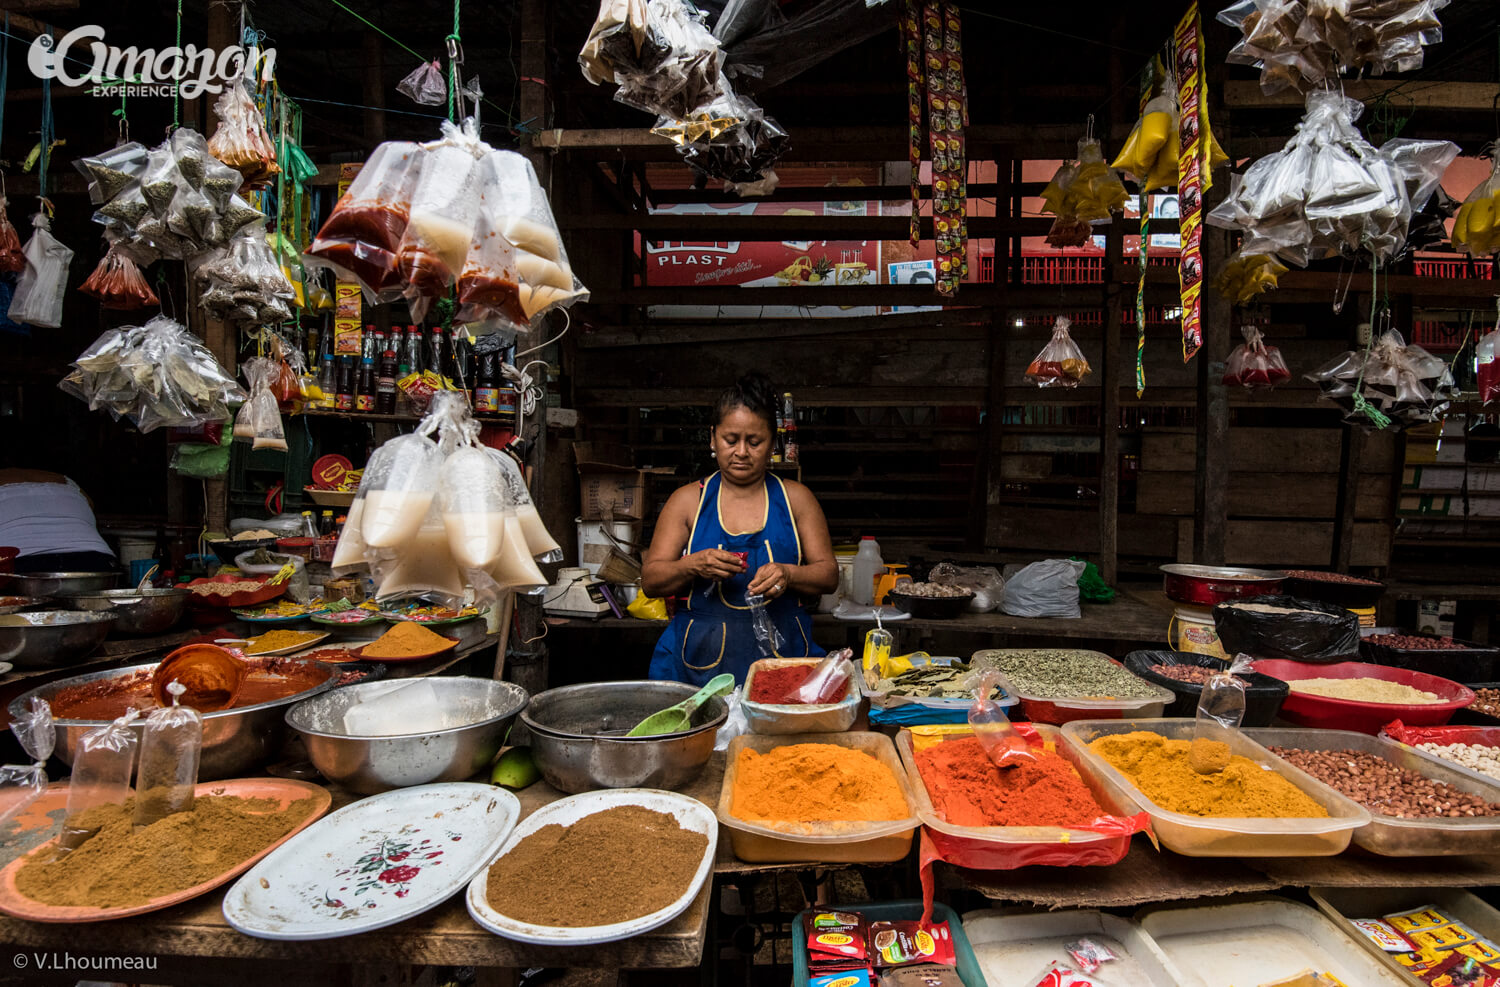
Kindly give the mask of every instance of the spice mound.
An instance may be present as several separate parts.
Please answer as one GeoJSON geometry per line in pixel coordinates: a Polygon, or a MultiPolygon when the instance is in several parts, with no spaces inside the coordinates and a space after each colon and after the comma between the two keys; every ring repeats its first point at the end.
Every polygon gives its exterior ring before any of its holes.
{"type": "Polygon", "coordinates": [[[489,868],[486,900],[496,912],[535,925],[574,928],[625,922],[648,915],[673,903],[688,890],[709,841],[705,835],[683,829],[672,815],[628,804],[590,815],[570,825],[548,825],[525,837],[489,868]]]}
{"type": "Polygon", "coordinates": [[[978,739],[970,736],[934,744],[916,753],[918,767],[935,809],[949,823],[964,826],[1084,826],[1106,813],[1080,778],[1075,768],[1059,755],[1034,748],[1035,761],[1022,761],[1002,771],[991,762],[978,739]]]}
{"type": "Polygon", "coordinates": [[[383,635],[362,649],[362,656],[366,658],[403,658],[427,655],[449,648],[453,645],[452,639],[441,636],[414,622],[403,622],[395,625],[383,635]]]}
{"type": "Polygon", "coordinates": [[[132,823],[134,799],[95,807],[79,815],[74,825],[99,831],[71,853],[56,859],[46,850],[29,859],[16,874],[16,887],[24,896],[49,905],[102,908],[129,907],[191,888],[220,875],[279,840],[315,811],[317,799],[302,799],[283,807],[274,799],[206,795],[195,798],[191,811],[172,814],[136,831],[132,823]]]}
{"type": "Polygon", "coordinates": [[[1345,700],[1393,704],[1423,705],[1444,702],[1441,696],[1403,684],[1375,678],[1362,677],[1345,679],[1325,678],[1313,678],[1288,681],[1289,686],[1292,692],[1345,700]]]}
{"type": "Polygon", "coordinates": [[[975,656],[975,667],[995,667],[1005,674],[1020,694],[1051,698],[1116,698],[1155,699],[1160,697],[1160,690],[1104,656],[1086,651],[1038,649],[1019,653],[978,652],[975,656]]]}
{"type": "Polygon", "coordinates": [[[763,754],[747,748],[739,752],[730,810],[732,816],[749,821],[778,822],[870,822],[900,820],[910,816],[909,805],[892,770],[878,759],[861,751],[830,744],[798,744],[779,747],[763,754]]]}
{"type": "Polygon", "coordinates": [[[1169,811],[1201,817],[1226,818],[1327,818],[1327,810],[1284,778],[1241,755],[1232,756],[1223,770],[1214,774],[1199,774],[1190,763],[1191,742],[1184,740],[1170,740],[1155,732],[1137,731],[1131,733],[1100,737],[1089,744],[1090,749],[1121,773],[1152,802],[1169,811]]]}
{"type": "Polygon", "coordinates": [[[274,651],[297,647],[319,639],[325,636],[320,632],[296,631],[280,629],[267,632],[247,641],[244,651],[248,655],[259,655],[274,651]]]}
{"type": "Polygon", "coordinates": [[[233,581],[203,583],[196,585],[188,585],[184,587],[201,596],[227,597],[246,592],[252,592],[263,588],[264,584],[259,580],[239,580],[233,581]]]}
{"type": "MultiPolygon", "coordinates": [[[[777,667],[763,666],[756,669],[749,698],[751,702],[771,704],[802,704],[796,694],[816,668],[816,663],[777,667]]],[[[816,704],[828,704],[840,702],[847,694],[848,680],[840,680],[836,685],[828,686],[816,698],[816,704]]]]}
{"type": "Polygon", "coordinates": [[[1397,765],[1375,755],[1354,750],[1320,751],[1271,746],[1273,753],[1374,812],[1399,818],[1468,817],[1500,815],[1500,804],[1488,803],[1481,798],[1397,765]]]}

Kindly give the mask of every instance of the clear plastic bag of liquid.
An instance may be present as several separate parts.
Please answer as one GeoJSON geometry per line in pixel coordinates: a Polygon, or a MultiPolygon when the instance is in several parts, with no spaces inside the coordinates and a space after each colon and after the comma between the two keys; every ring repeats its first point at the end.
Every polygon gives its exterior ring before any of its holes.
{"type": "Polygon", "coordinates": [[[406,76],[397,86],[397,91],[421,105],[440,106],[446,103],[448,94],[440,63],[435,60],[429,62],[424,62],[406,76]]]}
{"type": "Polygon", "coordinates": [[[455,562],[464,569],[484,569],[500,558],[506,529],[506,518],[515,514],[500,466],[480,447],[464,446],[451,453],[442,464],[439,487],[439,503],[448,537],[449,548],[455,562]]]}
{"type": "Polygon", "coordinates": [[[64,820],[58,848],[60,853],[70,852],[83,844],[104,826],[111,806],[123,807],[131,793],[131,781],[139,739],[133,724],[141,713],[132,708],[124,716],[83,734],[73,759],[64,820]]]}
{"type": "Polygon", "coordinates": [[[1189,763],[1199,774],[1213,774],[1223,770],[1228,765],[1231,756],[1230,737],[1240,726],[1245,712],[1245,680],[1239,675],[1252,671],[1250,655],[1238,653],[1232,663],[1214,674],[1202,688],[1197,709],[1194,736],[1189,753],[1189,763]]]}
{"type": "Polygon", "coordinates": [[[222,162],[240,172],[247,186],[262,184],[280,172],[276,151],[266,130],[265,120],[243,80],[226,85],[215,105],[215,113],[220,123],[206,146],[222,162]]]}
{"type": "MultiPolygon", "coordinates": [[[[381,549],[402,547],[413,538],[426,517],[436,494],[442,457],[437,444],[425,434],[414,433],[397,437],[385,443],[372,454],[366,466],[361,484],[364,506],[360,523],[362,539],[369,548],[381,549]]],[[[354,525],[352,516],[345,529],[354,525]]]]}
{"type": "Polygon", "coordinates": [[[403,291],[409,305],[421,303],[421,314],[414,308],[413,317],[421,318],[427,304],[446,293],[463,269],[475,235],[476,163],[487,148],[477,139],[477,128],[470,120],[461,128],[444,120],[442,139],[424,146],[424,160],[419,178],[411,194],[410,212],[405,231],[396,252],[397,265],[407,284],[403,291]]]}
{"type": "Polygon", "coordinates": [[[359,282],[372,298],[397,292],[401,283],[395,253],[405,233],[410,213],[411,197],[426,158],[423,147],[413,142],[399,141],[380,144],[369,157],[304,254],[304,263],[311,267],[328,267],[341,279],[359,282]]]}
{"type": "Polygon", "coordinates": [[[520,154],[510,151],[489,151],[480,161],[477,169],[479,189],[499,189],[499,194],[486,193],[485,207],[493,226],[515,249],[515,271],[519,280],[518,291],[524,324],[557,307],[567,307],[588,297],[587,291],[573,274],[561,237],[546,196],[529,161],[520,154]]]}
{"type": "Polygon", "coordinates": [[[147,826],[170,815],[192,810],[202,748],[203,722],[201,714],[191,707],[180,704],[180,698],[187,689],[174,680],[165,686],[174,705],[152,711],[145,719],[140,746],[140,757],[132,822],[136,828],[147,826]]]}
{"type": "Polygon", "coordinates": [[[11,728],[26,755],[32,759],[31,765],[0,765],[0,828],[40,797],[47,787],[46,763],[53,751],[55,743],[55,730],[50,707],[45,700],[33,696],[28,709],[11,722],[11,728]]]}
{"type": "Polygon", "coordinates": [[[496,461],[505,479],[515,515],[515,528],[521,535],[520,543],[526,547],[526,554],[543,564],[562,561],[563,554],[560,547],[543,523],[530,495],[525,479],[518,464],[508,455],[498,450],[487,449],[487,454],[496,461]]]}
{"type": "Polygon", "coordinates": [[[437,503],[429,501],[429,509],[411,538],[403,543],[400,551],[381,569],[376,598],[382,601],[419,596],[455,605],[463,600],[465,583],[464,572],[455,561],[449,546],[449,532],[437,503]]]}

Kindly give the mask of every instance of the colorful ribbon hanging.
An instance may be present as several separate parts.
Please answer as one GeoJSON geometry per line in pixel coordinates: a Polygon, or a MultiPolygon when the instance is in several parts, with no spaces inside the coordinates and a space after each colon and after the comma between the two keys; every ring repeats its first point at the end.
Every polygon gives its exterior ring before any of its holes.
{"type": "Polygon", "coordinates": [[[967,166],[964,130],[968,123],[966,88],[962,59],[961,14],[956,4],[934,0],[918,7],[916,0],[907,0],[902,17],[902,35],[907,57],[909,132],[909,160],[911,168],[911,210],[909,234],[913,247],[920,241],[920,171],[922,155],[921,135],[925,115],[932,168],[932,210],[936,257],[936,289],[940,295],[952,296],[967,273],[967,166]]]}
{"type": "Polygon", "coordinates": [[[905,0],[901,26],[901,33],[907,61],[910,186],[910,212],[909,239],[912,246],[916,247],[920,241],[921,182],[923,98],[922,45],[916,0],[905,0]]]}
{"type": "Polygon", "coordinates": [[[1210,140],[1206,103],[1207,91],[1202,65],[1204,53],[1198,6],[1194,0],[1173,31],[1179,107],[1178,187],[1180,248],[1179,273],[1183,359],[1189,362],[1202,346],[1201,293],[1203,279],[1202,236],[1203,197],[1211,186],[1211,174],[1208,165],[1210,140]]]}

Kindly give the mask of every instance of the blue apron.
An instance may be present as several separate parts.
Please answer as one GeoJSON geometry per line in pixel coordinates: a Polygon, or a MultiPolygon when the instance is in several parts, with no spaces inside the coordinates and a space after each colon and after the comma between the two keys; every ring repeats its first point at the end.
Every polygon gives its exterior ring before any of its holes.
{"type": "Polygon", "coordinates": [[[719,512],[720,473],[705,480],[686,554],[713,548],[748,554],[746,571],[720,582],[695,578],[690,592],[659,640],[651,660],[649,677],[701,685],[720,673],[731,672],[742,685],[750,664],[759,658],[821,656],[825,652],[812,641],[810,619],[793,591],[772,600],[765,608],[782,639],[775,655],[764,653],[754,634],[751,609],[745,602],[746,589],[759,568],[770,561],[800,566],[802,558],[799,537],[782,480],[768,473],[763,484],[767,503],[764,523],[759,530],[733,534],[725,530],[719,512]]]}

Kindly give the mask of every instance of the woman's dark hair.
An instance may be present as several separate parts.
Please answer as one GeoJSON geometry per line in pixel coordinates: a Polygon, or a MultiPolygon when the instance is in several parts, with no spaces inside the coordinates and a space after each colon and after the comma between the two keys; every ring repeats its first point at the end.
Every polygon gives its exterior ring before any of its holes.
{"type": "Polygon", "coordinates": [[[711,423],[716,428],[728,413],[736,408],[742,407],[764,420],[774,436],[777,425],[778,395],[770,379],[762,373],[753,372],[743,376],[733,385],[722,392],[712,408],[711,423]]]}

